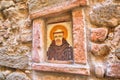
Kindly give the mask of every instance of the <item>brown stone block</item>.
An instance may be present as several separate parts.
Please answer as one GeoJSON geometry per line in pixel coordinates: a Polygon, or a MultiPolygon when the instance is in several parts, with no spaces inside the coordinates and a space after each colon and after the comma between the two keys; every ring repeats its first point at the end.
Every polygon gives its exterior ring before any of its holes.
{"type": "Polygon", "coordinates": [[[106,28],[96,28],[91,30],[90,40],[94,42],[101,42],[105,40],[107,36],[108,32],[108,29],[106,28]]]}
{"type": "Polygon", "coordinates": [[[120,48],[119,48],[114,51],[116,52],[113,52],[118,59],[120,60],[120,48]]]}
{"type": "Polygon", "coordinates": [[[100,65],[96,65],[95,68],[95,75],[100,78],[103,78],[105,74],[105,71],[104,66],[100,65]]]}
{"type": "Polygon", "coordinates": [[[21,40],[22,43],[23,41],[23,43],[32,41],[32,37],[31,33],[27,34],[23,34],[20,36],[21,40]]]}
{"type": "Polygon", "coordinates": [[[107,69],[106,75],[111,77],[120,78],[120,62],[118,62],[116,63],[108,64],[107,69]]]}
{"type": "Polygon", "coordinates": [[[85,39],[85,35],[84,24],[82,10],[80,9],[75,9],[77,10],[73,10],[72,14],[73,18],[73,39],[74,47],[73,45],[74,49],[74,59],[75,63],[81,63],[86,64],[85,48],[85,42],[86,44],[85,39]]]}
{"type": "Polygon", "coordinates": [[[106,44],[92,44],[91,47],[91,51],[93,55],[101,57],[99,56],[107,56],[105,55],[109,54],[110,49],[108,47],[106,44]]]}
{"type": "Polygon", "coordinates": [[[120,25],[116,27],[114,31],[113,40],[112,38],[111,44],[115,47],[117,47],[120,43],[120,25]]]}
{"type": "Polygon", "coordinates": [[[11,74],[7,75],[6,80],[31,80],[25,73],[21,72],[12,72],[14,73],[9,73],[11,74]]]}
{"type": "Polygon", "coordinates": [[[108,1],[101,3],[97,4],[94,6],[93,7],[90,13],[90,19],[91,23],[97,26],[98,27],[104,26],[111,27],[117,27],[115,26],[119,25],[120,19],[120,15],[119,11],[120,11],[119,5],[115,4],[112,3],[113,0],[110,1],[109,3],[108,1]]]}
{"type": "Polygon", "coordinates": [[[14,6],[16,4],[14,2],[10,0],[11,1],[1,1],[1,3],[0,4],[2,9],[7,8],[11,7],[9,6],[14,6]]]}
{"type": "Polygon", "coordinates": [[[8,55],[7,50],[7,48],[5,47],[3,48],[1,48],[0,51],[0,65],[3,66],[14,68],[23,69],[27,69],[29,65],[28,62],[29,64],[29,59],[27,55],[8,55]]]}
{"type": "Polygon", "coordinates": [[[5,76],[1,71],[0,74],[0,80],[5,80],[5,76]]]}

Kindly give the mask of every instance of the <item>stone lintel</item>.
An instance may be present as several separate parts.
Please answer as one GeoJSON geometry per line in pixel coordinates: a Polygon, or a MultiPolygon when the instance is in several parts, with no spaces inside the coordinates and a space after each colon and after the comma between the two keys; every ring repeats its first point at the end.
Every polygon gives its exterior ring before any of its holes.
{"type": "Polygon", "coordinates": [[[65,1],[65,2],[60,3],[56,5],[49,6],[39,10],[40,11],[38,11],[31,13],[30,14],[30,18],[33,19],[40,17],[53,15],[54,14],[60,14],[64,12],[69,11],[69,10],[79,6],[84,6],[88,3],[87,2],[86,0],[75,0],[70,2],[69,0],[69,3],[65,1]]]}

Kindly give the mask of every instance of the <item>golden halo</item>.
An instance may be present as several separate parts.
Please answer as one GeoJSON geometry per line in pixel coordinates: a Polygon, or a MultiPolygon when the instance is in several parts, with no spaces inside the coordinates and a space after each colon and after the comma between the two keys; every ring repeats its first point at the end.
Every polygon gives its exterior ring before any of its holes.
{"type": "Polygon", "coordinates": [[[66,26],[60,25],[55,25],[50,32],[50,39],[53,40],[54,40],[54,38],[53,33],[57,30],[59,29],[63,31],[64,33],[64,39],[66,39],[68,35],[68,32],[66,28],[64,27],[66,26]]]}

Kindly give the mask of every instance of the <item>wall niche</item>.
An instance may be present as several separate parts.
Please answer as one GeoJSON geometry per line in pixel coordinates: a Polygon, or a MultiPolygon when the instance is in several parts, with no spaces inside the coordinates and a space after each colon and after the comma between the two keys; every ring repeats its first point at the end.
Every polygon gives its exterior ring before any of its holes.
{"type": "MultiPolygon", "coordinates": [[[[65,6],[67,5],[62,6],[62,8],[60,7],[55,8],[57,9],[52,8],[48,7],[41,13],[41,10],[40,12],[32,13],[31,15],[31,19],[33,19],[33,42],[32,59],[33,63],[32,65],[32,69],[35,70],[45,71],[60,72],[69,73],[86,75],[90,75],[89,66],[88,67],[87,57],[86,38],[85,28],[84,21],[83,16],[84,18],[83,11],[81,8],[76,8],[77,4],[73,6],[72,1],[66,8],[65,6]],[[50,10],[48,9],[50,8],[50,10]],[[45,13],[46,12],[48,13],[45,13]]],[[[58,5],[59,7],[60,5],[60,4],[58,5]]],[[[62,4],[64,3],[60,3],[62,4]]]]}

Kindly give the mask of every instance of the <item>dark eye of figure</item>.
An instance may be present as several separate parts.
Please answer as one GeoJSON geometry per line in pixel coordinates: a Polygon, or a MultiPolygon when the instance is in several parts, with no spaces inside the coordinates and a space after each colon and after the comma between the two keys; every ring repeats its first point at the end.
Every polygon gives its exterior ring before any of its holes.
{"type": "Polygon", "coordinates": [[[54,38],[57,38],[57,36],[54,36],[54,38]]]}
{"type": "Polygon", "coordinates": [[[60,37],[62,37],[62,35],[57,36],[60,37]]]}

